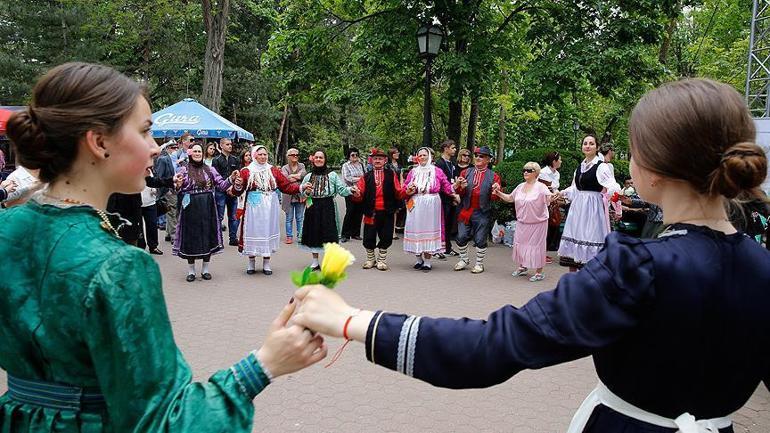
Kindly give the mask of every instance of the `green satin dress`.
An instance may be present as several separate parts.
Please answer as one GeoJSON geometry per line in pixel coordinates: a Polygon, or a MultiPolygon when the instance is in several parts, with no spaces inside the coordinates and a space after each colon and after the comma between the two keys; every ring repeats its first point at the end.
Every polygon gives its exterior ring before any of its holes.
{"type": "Polygon", "coordinates": [[[99,388],[107,405],[96,411],[60,410],[19,402],[6,394],[0,398],[0,432],[251,432],[254,412],[252,400],[269,382],[253,354],[230,368],[218,371],[205,383],[192,383],[192,373],[175,343],[163,295],[159,268],[148,253],[126,244],[102,227],[102,220],[93,208],[82,206],[61,207],[50,204],[40,194],[36,201],[0,212],[0,368],[21,379],[99,388]]]}

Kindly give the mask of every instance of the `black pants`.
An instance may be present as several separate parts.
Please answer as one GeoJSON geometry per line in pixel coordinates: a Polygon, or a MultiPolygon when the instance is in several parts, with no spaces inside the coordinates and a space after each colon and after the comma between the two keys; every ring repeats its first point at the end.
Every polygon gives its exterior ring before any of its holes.
{"type": "Polygon", "coordinates": [[[345,197],[346,211],[342,227],[342,237],[349,238],[361,235],[361,227],[363,208],[362,204],[354,202],[350,196],[345,197]]]}
{"type": "Polygon", "coordinates": [[[144,240],[149,250],[152,250],[158,247],[157,211],[157,207],[154,204],[146,207],[142,207],[142,215],[144,223],[144,234],[145,232],[144,240]]]}
{"type": "Polygon", "coordinates": [[[450,202],[443,202],[442,207],[444,219],[444,225],[446,244],[446,253],[449,254],[452,250],[451,239],[454,239],[457,233],[457,206],[450,202]]]}
{"type": "Polygon", "coordinates": [[[547,241],[546,239],[547,247],[547,251],[558,251],[561,238],[560,226],[553,226],[549,225],[547,231],[547,241]]]}
{"type": "Polygon", "coordinates": [[[394,215],[383,211],[376,211],[374,218],[374,224],[364,224],[363,246],[368,250],[373,250],[375,247],[386,250],[391,246],[393,241],[394,221],[394,215]],[[379,242],[376,241],[379,236],[379,242]]]}

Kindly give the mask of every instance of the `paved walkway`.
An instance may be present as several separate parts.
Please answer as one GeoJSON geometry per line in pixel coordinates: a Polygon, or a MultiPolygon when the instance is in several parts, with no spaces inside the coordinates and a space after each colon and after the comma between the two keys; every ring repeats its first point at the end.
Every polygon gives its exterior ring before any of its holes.
{"type": "MultiPolygon", "coordinates": [[[[445,390],[410,379],[365,361],[362,344],[353,344],[333,367],[326,369],[319,365],[279,379],[256,398],[255,431],[270,432],[559,432],[565,430],[575,410],[597,381],[590,358],[538,371],[525,371],[503,384],[484,390],[445,390]]],[[[231,246],[212,260],[213,281],[186,283],[186,263],[170,254],[170,244],[160,246],[167,254],[158,258],[164,277],[166,299],[177,342],[194,371],[196,380],[205,380],[218,369],[225,368],[259,345],[270,322],[293,292],[288,273],[309,264],[310,256],[295,245],[283,245],[272,261],[274,276],[245,275],[245,262],[231,246]]],[[[451,271],[454,261],[437,261],[431,274],[412,270],[412,257],[402,253],[400,240],[391,248],[389,257],[392,270],[388,272],[359,269],[365,253],[359,240],[346,244],[360,259],[338,290],[354,306],[435,316],[483,318],[490,312],[507,303],[519,306],[539,292],[553,287],[563,270],[554,264],[547,267],[545,281],[534,283],[511,277],[510,248],[492,245],[487,256],[487,272],[480,275],[451,271]]],[[[746,406],[734,417],[737,432],[763,433],[770,431],[770,393],[761,386],[746,406]]],[[[5,390],[5,375],[0,371],[0,392],[5,390]]],[[[329,348],[332,353],[339,347],[340,341],[332,341],[329,348]]]]}

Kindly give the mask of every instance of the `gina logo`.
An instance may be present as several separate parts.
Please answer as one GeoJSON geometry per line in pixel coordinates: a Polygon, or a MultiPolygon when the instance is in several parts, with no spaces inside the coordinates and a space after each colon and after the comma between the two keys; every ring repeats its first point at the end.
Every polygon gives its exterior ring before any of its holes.
{"type": "Polygon", "coordinates": [[[166,113],[157,117],[154,122],[155,126],[164,126],[170,124],[179,124],[192,125],[200,123],[200,116],[194,115],[177,115],[173,113],[166,113]]]}

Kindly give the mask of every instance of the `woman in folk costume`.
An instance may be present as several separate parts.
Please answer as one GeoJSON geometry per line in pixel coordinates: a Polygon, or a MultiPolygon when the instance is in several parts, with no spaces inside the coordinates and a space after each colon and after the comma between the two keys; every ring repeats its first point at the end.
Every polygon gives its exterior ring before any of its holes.
{"type": "Polygon", "coordinates": [[[326,162],[326,153],[322,150],[317,150],[312,155],[312,168],[302,181],[302,195],[307,198],[305,215],[302,227],[300,242],[300,248],[312,252],[311,268],[320,270],[319,255],[322,251],[325,243],[339,243],[340,225],[334,198],[338,195],[346,197],[357,191],[356,186],[348,187],[336,173],[328,169],[326,162]]]}
{"type": "Polygon", "coordinates": [[[262,273],[266,275],[272,275],[272,270],[270,264],[271,255],[278,250],[280,242],[280,225],[284,220],[280,215],[279,193],[294,194],[299,193],[299,186],[293,183],[283,175],[280,169],[269,164],[267,151],[265,146],[259,145],[252,150],[252,162],[240,172],[240,181],[234,186],[233,191],[235,195],[245,194],[244,211],[239,230],[239,250],[241,254],[249,258],[247,274],[256,274],[256,256],[261,256],[263,260],[262,273]]]}
{"type": "Polygon", "coordinates": [[[0,262],[0,348],[0,368],[8,374],[8,392],[0,397],[0,432],[14,433],[90,432],[247,433],[253,430],[255,414],[253,398],[276,377],[295,371],[323,358],[326,352],[321,339],[300,327],[285,325],[297,304],[288,303],[270,328],[263,346],[239,361],[218,371],[205,381],[193,382],[193,373],[176,344],[164,297],[160,268],[148,253],[123,242],[117,235],[117,217],[104,212],[109,195],[115,192],[140,193],[159,150],[151,134],[151,109],[139,84],[111,68],[95,64],[67,63],[50,70],[35,86],[28,108],[11,116],[7,130],[21,165],[38,170],[48,188],[24,205],[0,212],[0,257],[24,257],[0,262]]]}
{"type": "Polygon", "coordinates": [[[408,173],[405,184],[405,193],[409,198],[406,207],[407,211],[404,236],[404,251],[416,255],[418,259],[413,268],[428,271],[432,270],[431,259],[432,255],[442,252],[445,247],[446,235],[443,229],[443,211],[440,193],[454,197],[459,203],[459,196],[455,193],[444,172],[432,164],[432,150],[427,147],[422,147],[416,153],[418,165],[408,173]]]}
{"type": "Polygon", "coordinates": [[[175,242],[172,250],[173,254],[187,260],[189,266],[187,281],[192,282],[196,280],[195,260],[202,259],[201,277],[205,280],[210,280],[209,265],[211,255],[219,253],[223,250],[222,237],[214,195],[215,190],[226,191],[231,187],[231,181],[237,178],[238,173],[234,170],[229,179],[223,179],[215,169],[205,164],[203,146],[195,143],[190,149],[191,153],[188,164],[181,167],[179,172],[175,179],[175,186],[181,199],[175,242]]]}
{"type": "Polygon", "coordinates": [[[571,271],[575,271],[593,258],[603,246],[605,238],[610,232],[610,224],[606,196],[611,196],[621,189],[615,179],[612,166],[605,163],[598,153],[596,138],[591,134],[583,138],[582,149],[585,158],[575,172],[572,185],[560,193],[571,202],[558,252],[561,266],[569,266],[571,271]]]}
{"type": "Polygon", "coordinates": [[[508,305],[490,314],[487,320],[432,318],[352,309],[336,292],[317,285],[300,288],[294,295],[302,302],[293,322],[324,334],[364,342],[367,360],[443,388],[487,388],[507,380],[524,369],[538,369],[591,356],[600,382],[574,415],[567,433],[734,433],[729,416],[747,402],[761,382],[770,389],[770,290],[770,253],[730,224],[725,207],[730,199],[763,197],[759,187],[767,175],[767,156],[755,141],[755,126],[743,98],[729,85],[700,79],[671,82],[643,96],[628,119],[631,154],[630,170],[641,198],[661,206],[668,229],[655,239],[642,240],[617,232],[608,235],[604,248],[579,272],[563,275],[554,290],[541,293],[519,308],[508,305]]]}

